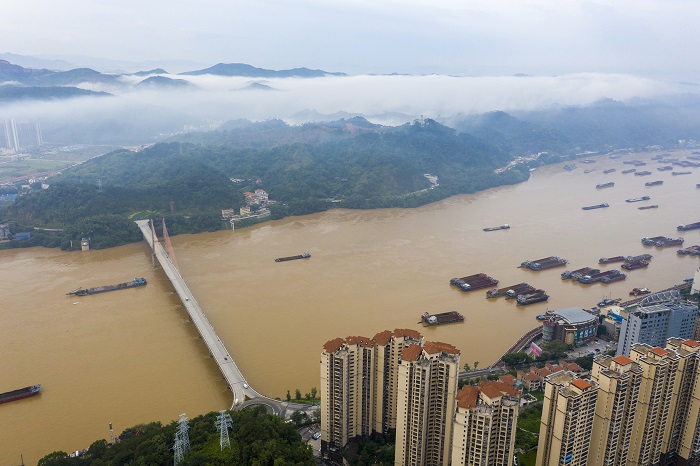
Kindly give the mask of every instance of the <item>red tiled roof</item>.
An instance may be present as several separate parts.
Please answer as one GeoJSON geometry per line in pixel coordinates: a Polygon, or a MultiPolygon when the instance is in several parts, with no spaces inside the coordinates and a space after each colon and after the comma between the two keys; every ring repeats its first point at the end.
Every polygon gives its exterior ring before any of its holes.
{"type": "Polygon", "coordinates": [[[669,353],[668,351],[664,349],[659,347],[656,347],[649,350],[653,353],[660,356],[663,356],[669,353]]]}
{"type": "Polygon", "coordinates": [[[682,342],[688,346],[692,347],[696,347],[700,346],[700,343],[694,340],[691,340],[689,339],[682,342]]]}
{"type": "Polygon", "coordinates": [[[612,359],[612,360],[621,365],[626,365],[632,363],[633,361],[629,358],[623,355],[620,355],[613,358],[612,359]]]}
{"type": "Polygon", "coordinates": [[[324,351],[328,353],[333,353],[339,349],[342,345],[343,343],[343,339],[341,338],[336,338],[325,343],[323,346],[324,351]]]}
{"type": "MultiPolygon", "coordinates": [[[[498,381],[485,381],[478,384],[483,389],[489,388],[497,391],[501,394],[507,394],[510,396],[517,397],[521,394],[512,386],[506,383],[498,381]]],[[[493,398],[494,396],[490,395],[485,392],[489,397],[493,398]]]]}
{"type": "Polygon", "coordinates": [[[458,407],[466,409],[471,409],[476,407],[476,403],[478,398],[479,390],[477,387],[472,386],[468,385],[464,385],[457,393],[456,398],[458,407]]]}
{"type": "Polygon", "coordinates": [[[513,385],[517,379],[511,374],[505,374],[507,375],[500,376],[498,380],[506,384],[513,385]]]}
{"type": "Polygon", "coordinates": [[[401,355],[401,359],[405,361],[416,361],[422,352],[423,348],[419,345],[414,344],[404,348],[401,355]]]}
{"type": "Polygon", "coordinates": [[[442,352],[455,355],[460,353],[457,348],[449,344],[441,342],[425,342],[424,347],[425,351],[429,354],[434,354],[442,352]]]}
{"type": "Polygon", "coordinates": [[[385,345],[390,341],[392,334],[393,333],[389,330],[385,330],[385,331],[378,333],[374,336],[374,340],[377,344],[381,345],[385,345]]]}
{"type": "Polygon", "coordinates": [[[566,367],[566,370],[577,372],[583,371],[584,369],[574,362],[570,362],[562,361],[561,364],[566,367]]]}
{"type": "Polygon", "coordinates": [[[588,382],[582,379],[575,379],[571,384],[578,388],[582,390],[585,390],[591,387],[592,385],[588,382]]]}
{"type": "Polygon", "coordinates": [[[369,338],[360,336],[348,336],[346,339],[346,343],[349,345],[358,345],[366,347],[370,347],[374,345],[372,342],[369,338]]]}
{"type": "Polygon", "coordinates": [[[410,337],[415,339],[419,339],[423,337],[422,336],[418,331],[411,329],[395,329],[393,333],[397,337],[410,337]]]}

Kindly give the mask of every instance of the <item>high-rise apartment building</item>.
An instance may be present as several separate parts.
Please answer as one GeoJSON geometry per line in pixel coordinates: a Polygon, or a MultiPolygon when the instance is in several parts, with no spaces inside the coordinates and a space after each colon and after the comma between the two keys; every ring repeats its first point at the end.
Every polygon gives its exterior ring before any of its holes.
{"type": "Polygon", "coordinates": [[[698,317],[698,308],[697,304],[682,301],[678,290],[651,295],[644,299],[636,309],[630,310],[628,318],[622,323],[616,354],[629,356],[632,346],[638,343],[646,344],[652,347],[664,347],[668,338],[675,338],[688,339],[693,338],[696,321],[698,317]]]}
{"type": "Polygon", "coordinates": [[[22,148],[37,146],[41,146],[43,143],[41,128],[37,122],[18,122],[12,119],[0,121],[0,148],[5,148],[14,151],[18,151],[22,148]]]}
{"type": "Polygon", "coordinates": [[[367,337],[349,337],[331,340],[324,344],[321,356],[321,385],[320,389],[321,403],[321,452],[323,457],[342,465],[342,449],[352,438],[369,436],[372,431],[374,419],[373,386],[374,354],[374,343],[367,337]]]}
{"type": "Polygon", "coordinates": [[[676,368],[676,374],[669,409],[669,418],[665,428],[664,436],[662,441],[661,464],[677,465],[700,464],[700,390],[696,389],[700,379],[699,375],[700,367],[700,343],[694,340],[669,339],[666,349],[675,352],[678,358],[676,368]]]}
{"type": "Polygon", "coordinates": [[[572,372],[564,371],[552,374],[546,378],[545,387],[545,393],[537,453],[536,465],[543,466],[563,465],[572,466],[583,466],[587,465],[593,427],[593,422],[599,387],[597,381],[585,381],[572,372]]]}
{"type": "Polygon", "coordinates": [[[460,352],[450,344],[434,342],[427,342],[422,346],[417,344],[405,347],[402,352],[398,375],[395,465],[412,466],[437,466],[450,464],[453,417],[458,380],[460,352]]]}
{"type": "Polygon", "coordinates": [[[642,366],[623,355],[614,357],[606,356],[596,358],[591,372],[591,378],[596,381],[599,387],[594,418],[590,449],[588,459],[588,466],[624,466],[628,464],[628,451],[631,439],[642,378],[642,366]]]}
{"type": "Polygon", "coordinates": [[[402,351],[406,346],[423,343],[423,337],[419,332],[409,329],[396,329],[392,332],[388,330],[376,334],[373,339],[375,344],[376,362],[374,383],[375,383],[375,417],[374,432],[385,433],[396,429],[396,407],[398,391],[398,372],[402,351]]]}
{"type": "Polygon", "coordinates": [[[479,466],[483,465],[496,466],[512,466],[520,399],[520,394],[512,387],[501,382],[485,382],[477,386],[464,385],[457,393],[457,407],[453,425],[451,466],[479,466]]]}
{"type": "Polygon", "coordinates": [[[662,442],[664,435],[664,430],[669,419],[669,410],[671,403],[671,398],[677,370],[678,358],[674,351],[642,344],[636,344],[631,349],[630,358],[641,365],[643,371],[632,435],[629,447],[628,462],[635,465],[649,466],[658,464],[662,450],[662,442]]]}

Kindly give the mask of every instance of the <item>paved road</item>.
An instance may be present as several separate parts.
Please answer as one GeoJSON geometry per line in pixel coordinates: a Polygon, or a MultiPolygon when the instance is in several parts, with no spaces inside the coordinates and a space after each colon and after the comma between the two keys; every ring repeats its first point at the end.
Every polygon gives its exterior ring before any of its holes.
{"type": "Polygon", "coordinates": [[[249,386],[223,343],[216,333],[208,319],[188,288],[184,280],[167,255],[162,245],[156,241],[154,246],[153,236],[149,220],[136,221],[149,245],[155,252],[156,257],[170,281],[205,343],[220,369],[229,387],[233,393],[233,406],[243,402],[246,398],[265,398],[249,386]]]}

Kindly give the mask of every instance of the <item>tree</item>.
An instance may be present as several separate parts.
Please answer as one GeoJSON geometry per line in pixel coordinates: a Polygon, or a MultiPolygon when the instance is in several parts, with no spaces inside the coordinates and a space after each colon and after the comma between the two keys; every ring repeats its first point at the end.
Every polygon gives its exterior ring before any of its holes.
{"type": "Polygon", "coordinates": [[[597,330],[597,336],[601,337],[607,335],[608,333],[607,327],[604,325],[598,325],[597,330]]]}
{"type": "Polygon", "coordinates": [[[293,421],[296,426],[300,426],[303,422],[303,413],[300,411],[294,411],[291,416],[291,420],[293,421]]]}
{"type": "Polygon", "coordinates": [[[315,403],[315,399],[317,394],[317,389],[316,387],[312,387],[311,389],[312,405],[315,403]]]}
{"type": "Polygon", "coordinates": [[[479,364],[479,361],[475,361],[473,364],[474,370],[476,371],[479,364]]]}
{"type": "Polygon", "coordinates": [[[464,371],[467,372],[471,371],[471,368],[469,364],[467,363],[465,363],[464,366],[464,371]]]}
{"type": "Polygon", "coordinates": [[[299,401],[302,399],[302,395],[299,389],[297,388],[295,391],[295,398],[298,402],[299,401]]]}
{"type": "Polygon", "coordinates": [[[502,358],[502,360],[506,366],[513,366],[527,363],[532,362],[532,358],[528,354],[524,352],[518,352],[516,353],[505,354],[502,358]]]}
{"type": "Polygon", "coordinates": [[[558,340],[554,340],[542,345],[542,350],[550,354],[552,359],[563,358],[567,356],[567,348],[566,344],[558,340]]]}
{"type": "Polygon", "coordinates": [[[291,397],[290,390],[287,390],[286,394],[286,398],[287,402],[290,402],[291,401],[291,397]]]}
{"type": "Polygon", "coordinates": [[[593,362],[593,357],[591,356],[584,356],[577,358],[573,361],[577,364],[582,368],[589,371],[592,370],[593,362]]]}

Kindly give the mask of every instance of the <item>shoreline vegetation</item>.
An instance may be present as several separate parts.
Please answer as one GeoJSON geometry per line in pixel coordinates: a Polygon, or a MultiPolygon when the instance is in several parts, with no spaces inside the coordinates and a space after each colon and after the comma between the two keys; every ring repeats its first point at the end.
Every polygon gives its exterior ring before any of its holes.
{"type": "MultiPolygon", "coordinates": [[[[143,240],[134,219],[167,217],[169,235],[217,231],[233,227],[222,211],[237,212],[247,204],[244,193],[262,189],[269,194],[269,217],[236,221],[236,229],[270,220],[321,212],[336,208],[361,209],[418,207],[461,194],[470,194],[495,187],[527,181],[531,168],[611,152],[629,139],[634,127],[604,143],[598,133],[581,127],[593,118],[600,119],[614,108],[609,119],[636,109],[607,104],[586,113],[582,110],[543,122],[544,114],[533,114],[529,123],[499,111],[453,122],[454,129],[431,119],[422,119],[397,127],[379,126],[359,117],[330,122],[290,126],[278,119],[255,123],[244,121],[227,122],[217,131],[181,134],[168,141],[134,151],[122,149],[88,160],[46,181],[48,190],[36,183],[0,209],[0,224],[8,224],[11,234],[30,232],[29,239],[0,242],[0,249],[39,246],[79,250],[81,238],[90,238],[90,249],[103,249],[143,240]],[[579,147],[587,142],[587,151],[579,147]]],[[[634,147],[629,146],[619,152],[652,150],[641,141],[634,147]]],[[[669,134],[655,134],[657,140],[672,140],[669,134]]]]}

